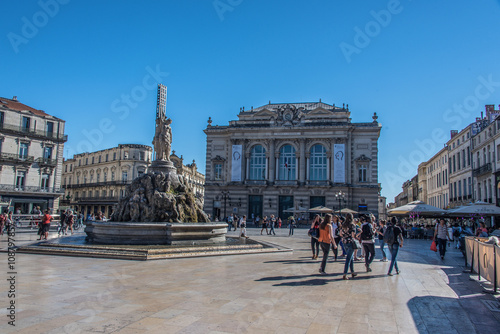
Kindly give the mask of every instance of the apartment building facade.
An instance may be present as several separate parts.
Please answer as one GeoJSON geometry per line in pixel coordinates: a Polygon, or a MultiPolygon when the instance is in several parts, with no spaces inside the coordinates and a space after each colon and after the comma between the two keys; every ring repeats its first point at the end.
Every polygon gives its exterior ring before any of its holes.
{"type": "Polygon", "coordinates": [[[23,104],[15,97],[11,99],[0,97],[0,193],[1,201],[10,203],[10,209],[15,212],[27,214],[32,212],[33,208],[38,206],[42,209],[52,209],[57,210],[59,206],[59,197],[65,192],[61,188],[61,181],[64,145],[68,138],[64,133],[65,121],[50,115],[43,111],[23,104]]]}

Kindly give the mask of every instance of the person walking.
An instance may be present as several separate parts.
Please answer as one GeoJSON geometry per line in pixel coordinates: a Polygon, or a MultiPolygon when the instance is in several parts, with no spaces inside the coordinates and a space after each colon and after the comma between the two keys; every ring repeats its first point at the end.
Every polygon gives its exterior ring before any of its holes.
{"type": "Polygon", "coordinates": [[[48,238],[48,236],[50,228],[50,224],[53,219],[53,218],[50,214],[48,208],[46,211],[45,209],[45,213],[42,218],[42,227],[40,235],[40,241],[43,237],[46,241],[48,238]]]}
{"type": "Polygon", "coordinates": [[[319,240],[323,253],[323,257],[319,271],[320,274],[326,274],[325,271],[326,264],[328,257],[330,247],[337,248],[334,239],[332,225],[331,226],[332,216],[329,214],[327,214],[324,219],[319,226],[319,240]]]}
{"type": "Polygon", "coordinates": [[[7,211],[3,212],[5,213],[0,213],[0,235],[3,235],[4,233],[4,229],[6,225],[7,219],[7,211]]]}
{"type": "Polygon", "coordinates": [[[274,234],[272,235],[276,235],[275,233],[275,229],[274,229],[276,225],[277,220],[276,219],[274,215],[271,215],[270,222],[270,228],[269,235],[274,234]]]}
{"type": "MultiPolygon", "coordinates": [[[[65,235],[67,231],[66,219],[67,215],[66,210],[61,210],[60,217],[60,225],[58,231],[58,236],[62,234],[63,235],[65,235]]],[[[68,210],[69,212],[69,209],[68,210]]]]}
{"type": "MultiPolygon", "coordinates": [[[[33,223],[36,227],[37,226],[40,224],[40,216],[42,215],[42,211],[40,210],[40,206],[35,206],[31,212],[32,216],[33,215],[30,220],[29,225],[30,228],[33,228],[33,223]]],[[[19,212],[20,214],[20,209],[19,212]]],[[[17,211],[16,212],[17,214],[17,211]]]]}
{"type": "Polygon", "coordinates": [[[360,218],[362,221],[360,237],[362,245],[364,250],[365,256],[365,265],[367,273],[372,271],[370,266],[375,256],[375,236],[374,229],[370,220],[365,217],[360,218]]]}
{"type": "Polygon", "coordinates": [[[240,227],[240,237],[249,238],[246,233],[246,215],[245,215],[241,218],[240,219],[239,223],[240,227]]]}
{"type": "Polygon", "coordinates": [[[232,222],[233,222],[234,231],[238,231],[237,230],[239,224],[239,220],[237,216],[235,215],[237,214],[233,214],[232,222]]]}
{"type": "Polygon", "coordinates": [[[387,262],[387,258],[385,250],[384,251],[385,245],[384,238],[384,234],[386,230],[386,221],[384,220],[380,220],[378,230],[377,228],[377,233],[380,246],[380,249],[382,253],[382,259],[379,261],[386,262],[387,262]]]}
{"type": "Polygon", "coordinates": [[[267,227],[268,223],[268,219],[267,216],[264,216],[262,220],[262,224],[261,235],[262,235],[264,229],[266,230],[266,234],[269,235],[268,229],[267,227]]]}
{"type": "Polygon", "coordinates": [[[66,216],[66,223],[67,225],[65,233],[65,235],[69,226],[71,233],[72,236],[74,233],[73,228],[74,220],[74,216],[72,210],[68,210],[66,216]]]}
{"type": "Polygon", "coordinates": [[[453,232],[452,232],[454,240],[455,240],[454,246],[457,250],[458,249],[460,248],[460,244],[459,239],[460,235],[462,232],[462,228],[460,227],[458,223],[455,223],[453,227],[453,232]]]}
{"type": "Polygon", "coordinates": [[[444,258],[446,251],[446,247],[447,243],[450,238],[447,225],[445,220],[446,219],[443,218],[439,219],[439,223],[435,225],[434,239],[438,245],[440,255],[442,260],[444,260],[444,258]]]}
{"type": "MultiPolygon", "coordinates": [[[[360,240],[361,228],[361,224],[359,218],[355,218],[354,221],[354,225],[356,238],[359,242],[360,240]]],[[[364,249],[361,247],[362,248],[354,249],[354,261],[360,261],[364,260],[364,249]],[[360,249],[362,253],[362,255],[358,257],[358,256],[360,249]]]]}
{"type": "Polygon", "coordinates": [[[11,233],[11,230],[16,228],[17,227],[13,218],[13,213],[12,211],[8,211],[8,212],[6,215],[6,220],[5,225],[6,223],[7,232],[10,236],[11,233]]]}
{"type": "Polygon", "coordinates": [[[319,227],[322,221],[320,215],[316,214],[311,224],[310,230],[311,244],[312,254],[312,258],[313,260],[318,258],[319,252],[320,243],[319,240],[319,227]]]}
{"type": "Polygon", "coordinates": [[[397,222],[398,222],[396,217],[392,217],[390,223],[389,223],[384,236],[384,241],[387,243],[391,253],[391,261],[387,276],[392,276],[393,267],[396,271],[396,275],[400,273],[397,262],[397,257],[399,250],[399,248],[403,247],[403,236],[401,228],[397,226],[397,222]]]}
{"type": "MultiPolygon", "coordinates": [[[[347,253],[342,240],[342,236],[340,239],[340,247],[342,250],[342,254],[338,257],[345,257],[347,253]]],[[[340,237],[341,226],[342,227],[345,222],[345,217],[339,216],[339,221],[338,223],[339,229],[338,231],[340,237]]]]}
{"type": "Polygon", "coordinates": [[[295,223],[295,219],[292,215],[289,219],[289,236],[293,235],[294,233],[295,223]]]}
{"type": "Polygon", "coordinates": [[[336,215],[334,215],[332,219],[332,226],[335,244],[337,245],[337,248],[333,248],[334,257],[334,261],[337,261],[338,255],[338,246],[341,242],[341,238],[339,234],[341,225],[339,217],[336,215]]]}
{"type": "Polygon", "coordinates": [[[342,241],[346,250],[346,258],[344,268],[343,279],[348,281],[347,272],[350,267],[352,279],[353,278],[358,275],[354,271],[354,260],[353,262],[354,249],[352,244],[354,239],[356,238],[354,222],[353,221],[353,217],[351,213],[346,214],[346,219],[340,230],[340,236],[342,237],[342,241]]]}

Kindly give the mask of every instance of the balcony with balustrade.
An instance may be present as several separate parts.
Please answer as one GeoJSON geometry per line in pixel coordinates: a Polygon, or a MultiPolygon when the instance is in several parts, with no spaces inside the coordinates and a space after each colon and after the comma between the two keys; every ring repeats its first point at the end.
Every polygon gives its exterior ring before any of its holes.
{"type": "Polygon", "coordinates": [[[472,170],[473,177],[478,177],[485,174],[493,172],[492,171],[492,164],[490,163],[486,163],[480,167],[472,170]]]}
{"type": "Polygon", "coordinates": [[[43,166],[54,167],[57,165],[57,161],[56,159],[42,158],[39,158],[35,159],[35,161],[39,166],[43,166]]]}
{"type": "Polygon", "coordinates": [[[7,162],[25,165],[29,165],[33,163],[34,161],[34,157],[32,156],[17,154],[7,153],[1,152],[0,155],[0,162],[7,162]]]}
{"type": "Polygon", "coordinates": [[[60,188],[51,187],[31,186],[18,185],[6,184],[0,184],[0,191],[4,194],[18,194],[43,195],[47,195],[47,194],[60,196],[60,195],[64,194],[64,189],[60,188]]]}
{"type": "Polygon", "coordinates": [[[23,135],[34,138],[45,140],[49,140],[59,142],[66,142],[69,136],[52,131],[38,130],[18,125],[7,124],[5,123],[0,123],[0,130],[5,133],[16,135],[23,135]]]}

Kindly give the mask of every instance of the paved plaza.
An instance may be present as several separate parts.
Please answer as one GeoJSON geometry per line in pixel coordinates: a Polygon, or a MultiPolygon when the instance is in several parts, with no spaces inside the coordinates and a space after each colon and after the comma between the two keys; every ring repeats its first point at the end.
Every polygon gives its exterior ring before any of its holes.
{"type": "MultiPolygon", "coordinates": [[[[493,296],[482,293],[482,289],[477,282],[469,280],[469,275],[462,273],[464,262],[462,255],[456,250],[449,251],[444,262],[429,249],[429,241],[407,240],[399,255],[401,275],[386,276],[389,263],[378,262],[381,254],[378,247],[372,273],[366,273],[363,262],[356,262],[355,269],[360,275],[349,282],[342,280],[343,262],[328,262],[326,269],[327,275],[319,275],[319,260],[311,260],[310,242],[305,229],[296,229],[294,237],[289,237],[286,229],[277,230],[277,236],[260,236],[260,230],[248,229],[252,238],[275,243],[293,248],[293,253],[278,253],[144,261],[134,261],[23,254],[17,254],[15,261],[15,327],[10,327],[7,308],[11,299],[4,291],[9,291],[7,253],[1,253],[0,266],[4,275],[0,282],[2,319],[0,326],[0,333],[283,333],[287,334],[300,333],[500,333],[500,312],[491,311],[487,306],[488,302],[497,303],[493,296]]],[[[37,238],[35,234],[17,233],[16,240],[18,245],[37,238]]],[[[7,248],[6,236],[1,236],[0,247],[7,248]]]]}

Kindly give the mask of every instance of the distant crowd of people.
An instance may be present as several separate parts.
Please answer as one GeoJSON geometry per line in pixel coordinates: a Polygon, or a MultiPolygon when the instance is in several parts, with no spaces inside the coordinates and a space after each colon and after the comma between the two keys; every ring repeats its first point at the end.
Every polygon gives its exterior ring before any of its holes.
{"type": "MultiPolygon", "coordinates": [[[[261,236],[265,230],[267,235],[276,235],[275,229],[286,227],[289,232],[289,236],[294,235],[294,230],[300,223],[301,218],[299,217],[289,216],[285,223],[281,218],[274,215],[270,215],[269,217],[265,215],[262,219],[259,215],[253,219],[253,223],[255,227],[261,227],[261,236]]],[[[241,228],[242,221],[244,220],[245,224],[245,231],[244,236],[246,236],[246,232],[247,222],[246,215],[240,216],[233,214],[224,219],[228,226],[228,231],[235,231],[241,228]]],[[[218,217],[215,217],[215,222],[219,221],[218,217]]]]}
{"type": "MultiPolygon", "coordinates": [[[[89,213],[85,219],[84,215],[81,212],[79,213],[67,208],[66,210],[60,210],[58,232],[58,236],[70,234],[74,235],[74,225],[78,228],[83,225],[84,220],[87,221],[108,221],[103,212],[89,213]]],[[[38,229],[37,233],[39,236],[38,240],[47,240],[51,224],[54,220],[50,209],[41,210],[40,206],[35,206],[26,218],[25,223],[28,219],[28,227],[38,229]]],[[[0,214],[0,235],[4,235],[4,232],[9,233],[13,227],[22,227],[21,210],[17,207],[15,216],[11,210],[4,210],[4,212],[0,214]]]]}

